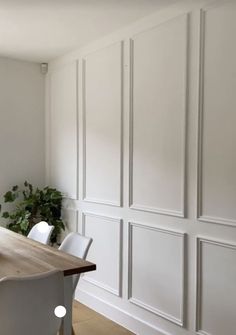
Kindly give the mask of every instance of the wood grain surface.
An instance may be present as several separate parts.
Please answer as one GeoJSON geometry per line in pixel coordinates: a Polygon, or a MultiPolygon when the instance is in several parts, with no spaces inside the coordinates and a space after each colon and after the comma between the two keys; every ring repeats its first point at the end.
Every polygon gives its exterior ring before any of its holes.
{"type": "Polygon", "coordinates": [[[67,254],[52,247],[45,245],[13,232],[0,226],[0,278],[11,276],[24,276],[41,273],[56,269],[64,272],[64,276],[96,270],[96,265],[92,263],[67,254]]]}

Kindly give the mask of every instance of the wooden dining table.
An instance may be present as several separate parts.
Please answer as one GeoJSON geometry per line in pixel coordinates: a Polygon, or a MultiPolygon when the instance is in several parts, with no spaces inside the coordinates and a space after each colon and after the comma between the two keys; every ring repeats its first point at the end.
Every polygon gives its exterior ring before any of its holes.
{"type": "Polygon", "coordinates": [[[70,255],[63,252],[52,247],[45,245],[13,232],[0,226],[0,279],[5,277],[14,276],[25,276],[44,273],[55,269],[63,272],[64,276],[64,302],[67,312],[63,320],[61,330],[61,334],[66,335],[71,335],[72,331],[72,298],[73,294],[72,289],[72,275],[86,272],[96,270],[96,265],[92,263],[70,255]]]}

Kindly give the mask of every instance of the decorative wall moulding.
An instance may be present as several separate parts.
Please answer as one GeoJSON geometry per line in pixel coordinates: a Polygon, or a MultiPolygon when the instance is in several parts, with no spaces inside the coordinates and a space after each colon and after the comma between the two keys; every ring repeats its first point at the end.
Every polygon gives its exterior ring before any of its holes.
{"type": "Polygon", "coordinates": [[[86,236],[86,217],[90,217],[104,220],[110,222],[108,221],[115,223],[119,225],[119,236],[117,237],[119,242],[119,247],[117,251],[119,260],[117,265],[118,279],[117,278],[118,285],[115,289],[107,284],[97,280],[93,278],[90,278],[88,274],[83,276],[83,280],[84,280],[113,294],[119,297],[123,296],[122,295],[122,279],[123,273],[122,275],[123,265],[122,259],[123,249],[123,220],[119,218],[102,215],[90,212],[83,212],[82,215],[82,234],[86,236]]]}
{"type": "MultiPolygon", "coordinates": [[[[209,332],[203,329],[202,320],[202,311],[203,289],[203,271],[202,269],[203,261],[206,261],[206,255],[203,260],[203,245],[214,246],[222,248],[222,253],[224,249],[234,250],[236,259],[236,245],[221,241],[214,240],[203,237],[197,237],[196,240],[196,277],[195,281],[196,285],[195,298],[196,303],[195,308],[195,329],[197,334],[204,335],[208,335],[215,334],[211,331],[209,332]]],[[[215,273],[216,277],[212,276],[212,281],[218,281],[217,275],[215,273]]],[[[218,257],[216,256],[215,260],[211,260],[211,262],[218,262],[218,257]]],[[[212,305],[211,308],[211,312],[214,313],[212,310],[212,305]]],[[[208,292],[205,290],[205,295],[208,292]]],[[[207,278],[206,274],[204,278],[207,278]]],[[[221,317],[223,318],[223,313],[221,317]]],[[[228,266],[231,268],[231,265],[228,266]]],[[[221,288],[224,290],[224,287],[221,288]]],[[[222,318],[221,322],[223,322],[222,318]]],[[[217,291],[216,294],[217,296],[217,291]]],[[[206,301],[206,296],[205,299],[206,301]]]]}
{"type": "MultiPolygon", "coordinates": [[[[185,298],[186,300],[185,291],[186,274],[185,263],[185,246],[186,234],[178,232],[171,230],[167,230],[154,227],[139,223],[129,222],[128,248],[128,300],[132,303],[154,314],[170,321],[179,326],[183,327],[185,323],[185,298]],[[180,239],[180,250],[181,258],[179,266],[180,274],[181,279],[180,280],[180,304],[178,308],[180,313],[179,317],[171,314],[168,312],[150,304],[140,299],[133,296],[133,243],[133,228],[139,228],[167,235],[170,235],[180,239]]],[[[158,281],[158,277],[156,280],[158,281]]]]}
{"type": "MultiPolygon", "coordinates": [[[[205,7],[200,10],[200,22],[199,59],[199,82],[198,105],[198,151],[197,174],[197,219],[201,222],[205,222],[209,223],[220,224],[230,226],[236,226],[236,218],[230,217],[224,217],[224,215],[212,215],[213,210],[211,210],[211,214],[205,213],[203,211],[203,181],[204,165],[203,154],[205,149],[204,146],[204,134],[206,137],[206,132],[204,129],[206,128],[206,124],[204,124],[204,118],[209,110],[205,108],[205,105],[207,97],[205,93],[205,85],[206,87],[205,78],[207,69],[206,64],[206,29],[205,29],[207,22],[207,13],[213,13],[217,10],[234,4],[235,3],[231,0],[227,1],[217,1],[205,7]]],[[[220,193],[223,188],[219,186],[215,185],[215,192],[220,193]]],[[[206,176],[204,181],[205,185],[208,179],[206,176]]],[[[215,205],[215,208],[218,209],[218,201],[215,205]]],[[[209,131],[212,137],[215,133],[209,131]]],[[[217,179],[222,180],[221,175],[217,179]]],[[[212,25],[211,29],[212,31],[214,27],[212,25]]],[[[207,142],[205,139],[205,146],[207,142]]],[[[218,39],[218,36],[214,37],[218,39]]],[[[207,59],[209,59],[209,54],[207,59]]],[[[207,157],[205,153],[205,158],[207,157]]],[[[214,93],[217,95],[217,92],[214,93]]],[[[210,41],[211,39],[207,40],[210,41]]],[[[209,66],[209,60],[208,63],[209,66]]],[[[209,171],[209,165],[208,168],[209,171]]]]}
{"type": "Polygon", "coordinates": [[[117,321],[117,323],[122,324],[126,328],[131,327],[123,323],[124,319],[128,319],[129,324],[132,323],[132,327],[137,326],[134,328],[139,329],[144,328],[148,331],[143,334],[147,334],[150,330],[156,334],[154,335],[176,335],[166,331],[149,322],[143,317],[139,317],[134,314],[129,312],[121,307],[117,306],[118,305],[107,301],[108,300],[97,296],[92,293],[80,288],[79,289],[79,301],[83,300],[82,301],[89,306],[92,301],[92,306],[100,307],[100,310],[109,310],[109,313],[105,314],[112,320],[111,314],[117,321]],[[81,300],[81,294],[84,295],[81,300]],[[117,319],[118,314],[119,318],[117,319]]]}
{"type": "Polygon", "coordinates": [[[138,34],[133,36],[130,40],[130,76],[129,83],[130,87],[129,120],[129,208],[137,210],[151,212],[170,216],[185,217],[186,207],[186,201],[185,197],[186,189],[186,144],[187,122],[188,94],[187,84],[188,86],[188,59],[189,55],[188,48],[189,48],[188,43],[189,38],[188,34],[189,20],[189,14],[185,13],[160,24],[138,34]],[[172,204],[170,207],[155,206],[141,203],[139,199],[138,203],[134,199],[134,152],[135,148],[134,137],[134,120],[136,119],[134,105],[134,81],[137,76],[134,67],[136,38],[145,33],[153,33],[154,30],[176,23],[179,29],[178,24],[181,24],[181,36],[185,36],[182,42],[182,48],[179,52],[181,59],[181,64],[183,64],[183,73],[177,78],[181,78],[183,87],[183,92],[179,98],[181,101],[181,107],[179,111],[182,122],[180,126],[181,128],[181,143],[180,154],[182,158],[180,177],[180,184],[179,193],[176,199],[181,198],[181,204],[175,209],[172,204]]]}
{"type": "Polygon", "coordinates": [[[121,203],[119,202],[113,202],[108,200],[96,199],[91,198],[87,197],[85,197],[84,196],[83,201],[91,203],[104,205],[117,207],[121,207],[121,203]]]}
{"type": "Polygon", "coordinates": [[[62,191],[65,196],[76,201],[78,198],[78,128],[78,94],[77,61],[73,61],[55,70],[48,75],[49,96],[47,102],[48,115],[47,120],[48,124],[47,135],[48,146],[47,159],[48,176],[50,183],[62,191]],[[70,137],[62,136],[62,134],[65,134],[70,133],[70,137]]]}
{"type": "MultiPolygon", "coordinates": [[[[83,132],[82,141],[82,158],[83,162],[82,181],[82,200],[88,202],[100,204],[104,204],[109,206],[122,207],[123,205],[123,157],[124,153],[123,142],[124,133],[123,126],[124,92],[124,80],[123,76],[124,68],[124,41],[119,41],[103,48],[95,51],[82,58],[82,119],[83,127],[82,134],[83,132]],[[116,48],[118,47],[119,56],[119,81],[120,79],[119,88],[120,93],[119,102],[120,107],[119,114],[119,120],[120,126],[119,135],[119,172],[117,176],[119,185],[119,191],[118,200],[114,200],[106,199],[103,197],[99,198],[96,196],[88,195],[87,188],[88,175],[87,170],[87,129],[86,131],[87,123],[87,111],[86,90],[87,78],[86,76],[87,58],[96,53],[103,52],[113,47],[116,48]]],[[[118,69],[114,67],[114,71],[118,69]]]]}
{"type": "Polygon", "coordinates": [[[180,211],[175,211],[152,207],[144,206],[136,204],[132,204],[130,201],[130,205],[129,207],[134,210],[142,211],[152,213],[163,215],[178,217],[183,218],[185,217],[184,212],[180,211]]]}

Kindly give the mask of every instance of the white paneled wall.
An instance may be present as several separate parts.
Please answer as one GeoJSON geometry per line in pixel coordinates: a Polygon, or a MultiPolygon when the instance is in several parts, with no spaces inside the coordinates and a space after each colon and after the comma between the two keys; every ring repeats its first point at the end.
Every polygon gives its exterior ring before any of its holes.
{"type": "Polygon", "coordinates": [[[76,62],[72,62],[64,67],[59,69],[53,73],[50,78],[50,140],[49,145],[50,161],[49,168],[50,182],[52,186],[55,186],[63,192],[68,198],[76,199],[77,195],[77,97],[77,66],[76,62]]]}
{"type": "Polygon", "coordinates": [[[135,223],[129,223],[129,276],[128,285],[129,300],[135,304],[143,308],[179,325],[183,325],[184,293],[184,274],[185,270],[184,261],[184,234],[168,230],[165,230],[135,223]],[[147,266],[155,254],[155,260],[151,266],[147,266]],[[143,284],[148,278],[148,286],[143,284]],[[142,244],[142,248],[140,248],[140,241],[142,244]]]}
{"type": "Polygon", "coordinates": [[[153,28],[134,36],[131,41],[131,64],[132,70],[131,93],[131,118],[130,131],[132,135],[131,142],[131,167],[130,171],[131,185],[130,204],[133,208],[171,215],[184,216],[184,194],[185,172],[185,118],[186,106],[187,32],[187,15],[182,15],[159,25],[153,28]]]}
{"type": "Polygon", "coordinates": [[[232,40],[232,34],[236,30],[235,7],[235,2],[229,2],[228,4],[206,9],[201,12],[202,44],[202,56],[201,60],[202,72],[202,81],[200,102],[201,114],[201,130],[200,139],[201,143],[200,160],[200,187],[199,202],[200,210],[199,215],[203,220],[235,225],[236,223],[236,208],[235,204],[236,188],[236,180],[235,176],[236,166],[236,153],[235,149],[236,137],[235,127],[236,121],[236,101],[235,97],[236,77],[236,51],[235,44],[232,40]]]}
{"type": "Polygon", "coordinates": [[[122,155],[121,151],[122,135],[122,117],[123,101],[122,90],[123,84],[122,80],[123,66],[123,44],[120,42],[99,50],[84,57],[83,62],[83,133],[83,161],[84,165],[83,170],[83,199],[91,202],[110,204],[120,206],[121,202],[121,181],[122,155]]]}
{"type": "Polygon", "coordinates": [[[120,219],[87,213],[83,213],[83,233],[87,236],[93,237],[93,247],[90,253],[90,260],[98,265],[97,271],[85,275],[84,279],[99,287],[103,288],[105,290],[118,296],[121,296],[121,285],[122,257],[121,253],[122,241],[122,223],[120,219]],[[103,237],[101,240],[101,233],[102,232],[103,237]]]}
{"type": "Polygon", "coordinates": [[[198,256],[197,261],[198,267],[197,290],[197,329],[200,334],[209,334],[222,335],[220,334],[234,335],[236,326],[235,314],[236,304],[236,293],[235,288],[236,268],[234,265],[236,261],[236,245],[230,245],[225,243],[221,243],[216,241],[199,238],[198,241],[198,256]],[[217,297],[218,303],[216,303],[215,297],[217,297]]]}
{"type": "Polygon", "coordinates": [[[180,2],[135,24],[50,63],[48,78],[48,144],[47,161],[49,182],[61,189],[69,197],[65,203],[65,218],[68,223],[68,230],[76,230],[94,239],[87,259],[97,264],[97,271],[81,277],[76,297],[86,304],[141,335],[191,335],[195,334],[216,335],[235,335],[236,272],[235,268],[236,232],[234,227],[236,218],[235,204],[236,194],[235,118],[236,102],[236,45],[234,35],[236,28],[236,1],[218,1],[198,0],[180,2]]]}

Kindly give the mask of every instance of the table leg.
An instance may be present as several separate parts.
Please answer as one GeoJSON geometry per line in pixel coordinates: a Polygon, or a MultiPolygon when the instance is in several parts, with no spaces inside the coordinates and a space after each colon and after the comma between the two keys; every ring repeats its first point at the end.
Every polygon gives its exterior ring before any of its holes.
{"type": "Polygon", "coordinates": [[[66,309],[67,312],[62,322],[61,330],[60,331],[60,335],[72,335],[72,298],[73,294],[72,285],[72,276],[65,276],[64,279],[64,305],[66,309]]]}

